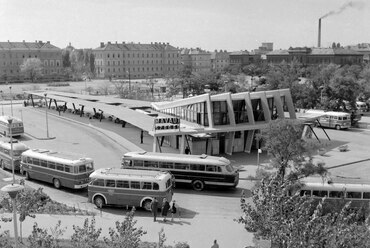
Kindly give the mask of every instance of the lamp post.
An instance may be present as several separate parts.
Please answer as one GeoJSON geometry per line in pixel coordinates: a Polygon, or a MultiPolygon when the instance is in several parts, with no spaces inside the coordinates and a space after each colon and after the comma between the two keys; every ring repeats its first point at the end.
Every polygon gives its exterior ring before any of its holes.
{"type": "Polygon", "coordinates": [[[12,124],[13,120],[11,117],[9,120],[8,118],[9,128],[10,142],[11,148],[10,152],[11,160],[12,171],[13,181],[13,185],[15,182],[15,176],[14,165],[13,150],[13,146],[12,129],[12,124]]]}
{"type": "Polygon", "coordinates": [[[11,93],[12,86],[9,86],[10,91],[10,95],[11,109],[11,114],[13,117],[13,112],[12,99],[12,91],[11,93]]]}
{"type": "Polygon", "coordinates": [[[46,116],[46,126],[47,134],[47,138],[49,138],[49,134],[48,123],[48,112],[47,108],[48,110],[47,97],[47,93],[44,94],[45,98],[46,106],[45,110],[46,116]]]}
{"type": "Polygon", "coordinates": [[[13,247],[18,248],[18,239],[17,220],[17,215],[16,210],[17,212],[16,203],[16,196],[18,192],[24,189],[25,188],[21,185],[13,183],[14,184],[3,186],[5,187],[1,188],[1,191],[8,193],[11,199],[12,199],[13,215],[14,228],[15,246],[13,247]]]}
{"type": "Polygon", "coordinates": [[[2,112],[2,116],[4,116],[4,107],[3,109],[4,101],[3,92],[1,89],[0,94],[1,92],[1,98],[2,112]]]}

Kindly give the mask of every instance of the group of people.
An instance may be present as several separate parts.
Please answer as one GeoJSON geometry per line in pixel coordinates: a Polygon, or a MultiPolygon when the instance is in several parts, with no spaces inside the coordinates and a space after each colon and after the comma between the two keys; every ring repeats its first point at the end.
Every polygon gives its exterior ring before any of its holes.
{"type": "MultiPolygon", "coordinates": [[[[175,220],[174,219],[174,216],[177,214],[180,219],[181,217],[178,205],[177,205],[175,200],[171,201],[173,202],[168,202],[168,201],[165,197],[163,200],[161,211],[161,216],[163,217],[163,221],[166,222],[167,220],[167,216],[170,211],[171,215],[171,221],[175,220]]],[[[158,200],[154,197],[151,208],[153,214],[154,222],[157,221],[158,207],[158,200]]]]}

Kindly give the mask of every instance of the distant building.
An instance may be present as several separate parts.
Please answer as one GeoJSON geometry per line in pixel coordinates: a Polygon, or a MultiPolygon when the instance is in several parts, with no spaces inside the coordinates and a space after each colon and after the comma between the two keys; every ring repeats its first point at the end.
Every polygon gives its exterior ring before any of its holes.
{"type": "Polygon", "coordinates": [[[294,59],[301,63],[306,65],[313,64],[332,63],[341,65],[350,64],[361,64],[363,61],[363,55],[356,51],[350,49],[338,48],[316,48],[299,47],[295,48],[290,48],[287,50],[275,50],[270,52],[266,54],[266,59],[268,63],[280,63],[283,61],[290,62],[294,60],[294,59]]]}
{"type": "Polygon", "coordinates": [[[363,60],[368,63],[370,62],[370,43],[360,43],[360,44],[348,46],[345,48],[350,49],[351,49],[363,55],[363,60]]]}
{"type": "Polygon", "coordinates": [[[252,51],[256,54],[260,54],[262,55],[267,53],[273,51],[273,43],[271,42],[265,42],[257,49],[256,49],[252,51]]]}
{"type": "Polygon", "coordinates": [[[166,75],[175,74],[181,67],[179,50],[168,43],[155,42],[150,44],[130,43],[123,42],[121,43],[101,42],[100,47],[93,50],[95,58],[95,73],[98,78],[107,78],[111,77],[116,78],[131,78],[135,79],[153,77],[162,77],[166,75]]]}
{"type": "Polygon", "coordinates": [[[230,62],[229,54],[225,49],[224,51],[222,50],[219,51],[215,50],[215,51],[211,53],[211,70],[214,72],[222,72],[222,70],[228,66],[230,62]]]}
{"type": "Polygon", "coordinates": [[[212,68],[211,61],[211,53],[207,51],[203,50],[199,48],[192,49],[183,48],[180,53],[181,55],[181,61],[182,65],[190,67],[193,73],[210,72],[212,68]]]}
{"type": "Polygon", "coordinates": [[[0,82],[12,82],[29,80],[28,75],[21,74],[20,66],[27,58],[39,58],[43,64],[42,77],[37,79],[43,81],[48,80],[58,80],[63,78],[62,55],[62,50],[54,45],[50,44],[50,41],[45,42],[41,41],[29,42],[12,42],[9,41],[5,42],[0,42],[0,82]]]}
{"type": "Polygon", "coordinates": [[[252,63],[258,63],[261,59],[261,55],[253,52],[251,53],[247,51],[235,51],[237,52],[233,52],[229,53],[230,61],[230,65],[238,65],[242,67],[252,63]]]}

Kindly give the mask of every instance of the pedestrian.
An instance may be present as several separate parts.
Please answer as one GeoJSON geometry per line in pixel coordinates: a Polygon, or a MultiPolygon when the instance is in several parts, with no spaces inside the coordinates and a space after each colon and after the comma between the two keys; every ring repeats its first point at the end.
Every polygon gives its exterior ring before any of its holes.
{"type": "Polygon", "coordinates": [[[185,149],[185,154],[189,154],[190,152],[190,148],[187,146],[185,149]]]}
{"type": "Polygon", "coordinates": [[[177,205],[175,200],[174,199],[170,205],[171,219],[172,222],[174,218],[174,216],[177,212],[178,213],[178,217],[181,218],[181,217],[178,205],[177,205]]]}
{"type": "Polygon", "coordinates": [[[144,134],[143,130],[141,130],[140,138],[141,140],[141,144],[143,144],[143,140],[144,134]]]}
{"type": "Polygon", "coordinates": [[[166,198],[164,198],[163,201],[161,214],[164,219],[163,220],[164,222],[168,221],[166,220],[168,211],[170,209],[170,205],[166,198]]]}
{"type": "Polygon", "coordinates": [[[152,202],[151,205],[151,209],[153,216],[154,220],[153,218],[153,221],[156,222],[156,220],[158,209],[158,199],[157,201],[156,197],[154,197],[152,202]]]}
{"type": "Polygon", "coordinates": [[[219,248],[219,246],[216,239],[215,241],[214,239],[214,244],[210,247],[213,248],[219,248]]]}

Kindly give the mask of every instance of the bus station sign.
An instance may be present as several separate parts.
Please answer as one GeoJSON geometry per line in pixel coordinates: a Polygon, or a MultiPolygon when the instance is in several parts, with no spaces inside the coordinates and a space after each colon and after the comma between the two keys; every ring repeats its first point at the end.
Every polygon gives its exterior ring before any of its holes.
{"type": "Polygon", "coordinates": [[[180,129],[180,118],[172,117],[158,117],[154,119],[154,130],[173,130],[180,129]]]}

